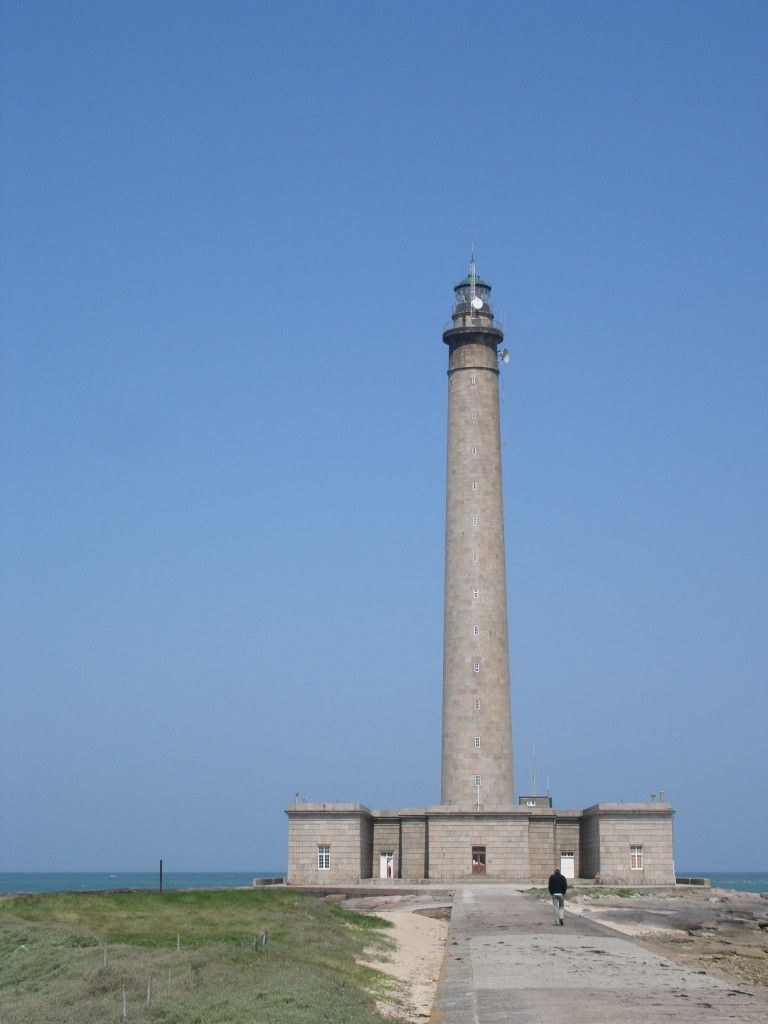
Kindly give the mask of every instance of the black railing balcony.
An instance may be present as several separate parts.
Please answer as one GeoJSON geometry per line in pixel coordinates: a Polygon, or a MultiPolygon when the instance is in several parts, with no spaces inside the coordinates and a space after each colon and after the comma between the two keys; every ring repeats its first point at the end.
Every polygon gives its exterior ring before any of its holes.
{"type": "Polygon", "coordinates": [[[487,316],[470,315],[454,315],[451,321],[447,322],[444,326],[444,332],[452,330],[460,330],[465,329],[469,330],[478,328],[503,333],[503,326],[497,321],[487,316]]]}

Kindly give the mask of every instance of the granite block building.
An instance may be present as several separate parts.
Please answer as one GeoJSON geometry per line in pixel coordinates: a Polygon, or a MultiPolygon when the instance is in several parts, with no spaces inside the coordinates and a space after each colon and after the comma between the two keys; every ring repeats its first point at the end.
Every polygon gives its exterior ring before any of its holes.
{"type": "Polygon", "coordinates": [[[599,878],[606,883],[673,884],[672,809],[668,804],[596,804],[582,810],[552,808],[549,797],[514,797],[498,383],[503,331],[494,318],[490,300],[491,286],[477,276],[473,257],[468,276],[456,286],[452,318],[442,337],[448,348],[448,415],[443,680],[441,804],[423,808],[372,810],[360,803],[295,803],[286,810],[289,822],[288,883],[300,885],[341,885],[371,878],[450,881],[480,876],[513,881],[544,880],[557,865],[567,877],[599,878]]]}

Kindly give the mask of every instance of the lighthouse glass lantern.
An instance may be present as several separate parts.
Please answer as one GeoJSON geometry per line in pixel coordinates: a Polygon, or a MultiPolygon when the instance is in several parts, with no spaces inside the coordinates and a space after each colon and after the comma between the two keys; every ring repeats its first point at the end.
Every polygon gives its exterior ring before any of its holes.
{"type": "Polygon", "coordinates": [[[490,296],[491,286],[478,277],[473,278],[469,276],[454,287],[455,297],[454,313],[462,313],[491,312],[490,305],[490,296]]]}

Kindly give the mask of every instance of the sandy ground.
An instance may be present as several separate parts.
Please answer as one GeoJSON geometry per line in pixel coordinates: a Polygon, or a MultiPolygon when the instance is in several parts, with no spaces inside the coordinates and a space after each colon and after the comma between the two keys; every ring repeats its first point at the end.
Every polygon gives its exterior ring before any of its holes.
{"type": "Polygon", "coordinates": [[[647,947],[688,966],[732,981],[737,980],[768,987],[768,927],[760,929],[760,923],[768,925],[768,900],[757,895],[726,890],[682,887],[652,895],[646,894],[624,898],[602,895],[599,890],[571,891],[567,902],[568,912],[583,915],[622,933],[637,938],[647,947]]]}
{"type": "Polygon", "coordinates": [[[397,997],[391,1002],[379,1002],[376,1007],[382,1015],[406,1022],[422,1022],[429,1019],[444,953],[449,923],[450,903],[429,897],[395,896],[356,899],[345,901],[344,906],[350,909],[373,913],[391,922],[393,927],[390,933],[398,948],[386,959],[366,959],[366,963],[399,981],[397,997]]]}

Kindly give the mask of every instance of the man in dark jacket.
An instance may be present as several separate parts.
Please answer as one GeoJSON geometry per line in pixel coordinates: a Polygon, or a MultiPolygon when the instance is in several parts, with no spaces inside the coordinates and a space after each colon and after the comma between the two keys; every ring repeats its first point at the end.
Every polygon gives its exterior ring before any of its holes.
{"type": "Polygon", "coordinates": [[[552,897],[555,924],[564,925],[564,898],[568,887],[566,879],[561,873],[559,868],[556,868],[553,874],[549,877],[548,886],[549,892],[552,897]]]}

